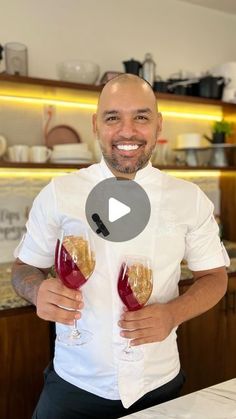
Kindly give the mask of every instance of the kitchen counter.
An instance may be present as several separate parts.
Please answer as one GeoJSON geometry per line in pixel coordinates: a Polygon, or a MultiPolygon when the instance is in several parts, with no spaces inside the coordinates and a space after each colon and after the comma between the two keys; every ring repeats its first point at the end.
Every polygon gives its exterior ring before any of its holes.
{"type": "MultiPolygon", "coordinates": [[[[11,283],[11,264],[6,263],[4,264],[0,264],[0,310],[8,309],[13,308],[17,308],[32,305],[22,298],[17,295],[13,289],[11,283]]],[[[231,266],[227,269],[229,274],[236,272],[236,243],[229,242],[225,242],[225,245],[231,260],[231,266]]],[[[181,280],[191,279],[192,275],[191,272],[183,262],[181,273],[181,280]]]]}
{"type": "Polygon", "coordinates": [[[236,377],[234,379],[215,385],[179,398],[133,414],[124,417],[124,419],[151,419],[155,418],[162,419],[207,419],[236,419],[236,377]]]}

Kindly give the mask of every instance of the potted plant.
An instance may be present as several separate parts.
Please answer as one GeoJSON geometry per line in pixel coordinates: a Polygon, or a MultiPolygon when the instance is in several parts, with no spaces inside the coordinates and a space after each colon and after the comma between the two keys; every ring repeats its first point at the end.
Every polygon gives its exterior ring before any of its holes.
{"type": "Polygon", "coordinates": [[[233,123],[227,121],[223,119],[221,121],[217,121],[213,124],[212,131],[212,143],[216,144],[220,143],[224,143],[226,138],[227,137],[233,134],[233,123]]]}

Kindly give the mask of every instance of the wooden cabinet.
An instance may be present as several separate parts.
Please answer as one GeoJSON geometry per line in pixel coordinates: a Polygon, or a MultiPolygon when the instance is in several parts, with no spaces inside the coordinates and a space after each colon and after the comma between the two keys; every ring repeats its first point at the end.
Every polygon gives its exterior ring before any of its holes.
{"type": "MultiPolygon", "coordinates": [[[[223,299],[217,305],[207,312],[181,325],[178,330],[178,343],[182,367],[186,373],[187,379],[183,392],[184,394],[198,390],[232,378],[236,377],[236,276],[229,278],[229,284],[227,292],[223,299]]],[[[186,290],[186,286],[182,285],[182,291],[186,290]]]]}
{"type": "Polygon", "coordinates": [[[43,385],[43,371],[49,362],[52,355],[51,346],[51,327],[50,323],[39,319],[36,315],[33,306],[24,308],[4,310],[0,311],[0,355],[1,363],[0,386],[0,419],[31,419],[34,408],[36,404],[43,385]]]}

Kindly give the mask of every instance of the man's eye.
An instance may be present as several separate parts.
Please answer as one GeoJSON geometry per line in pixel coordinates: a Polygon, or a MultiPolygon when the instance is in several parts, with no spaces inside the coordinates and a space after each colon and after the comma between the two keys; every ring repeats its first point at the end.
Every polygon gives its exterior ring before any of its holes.
{"type": "Polygon", "coordinates": [[[118,117],[116,116],[108,116],[110,117],[106,117],[105,121],[107,122],[111,122],[119,120],[118,119],[118,117]]]}
{"type": "Polygon", "coordinates": [[[148,120],[148,117],[143,115],[137,115],[136,119],[140,120],[144,120],[144,121],[148,120]]]}

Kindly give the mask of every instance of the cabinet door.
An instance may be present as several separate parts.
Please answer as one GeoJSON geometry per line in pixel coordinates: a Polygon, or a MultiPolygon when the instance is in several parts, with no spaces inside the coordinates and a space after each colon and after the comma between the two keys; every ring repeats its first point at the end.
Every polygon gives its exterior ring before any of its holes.
{"type": "Polygon", "coordinates": [[[224,360],[224,375],[225,379],[236,378],[236,277],[231,277],[229,280],[228,290],[223,300],[222,309],[223,314],[226,319],[225,323],[226,331],[226,338],[224,347],[222,352],[222,356],[224,360]]]}
{"type": "Polygon", "coordinates": [[[9,419],[30,419],[43,385],[43,371],[50,359],[51,354],[50,343],[50,338],[51,332],[49,323],[38,318],[35,313],[32,307],[22,309],[13,309],[6,311],[0,312],[0,355],[1,363],[0,386],[0,418],[9,419]]]}
{"type": "Polygon", "coordinates": [[[198,390],[202,388],[207,387],[222,381],[222,377],[224,369],[223,349],[226,338],[226,331],[225,329],[226,319],[221,310],[221,305],[219,302],[216,306],[207,312],[181,325],[178,331],[178,341],[181,364],[186,374],[187,378],[186,383],[183,390],[184,394],[198,390]]]}
{"type": "Polygon", "coordinates": [[[205,313],[181,325],[178,330],[178,343],[182,368],[186,371],[187,380],[183,390],[184,394],[201,389],[232,378],[236,376],[236,281],[236,277],[229,278],[229,284],[227,292],[223,299],[214,307],[205,313]]]}

